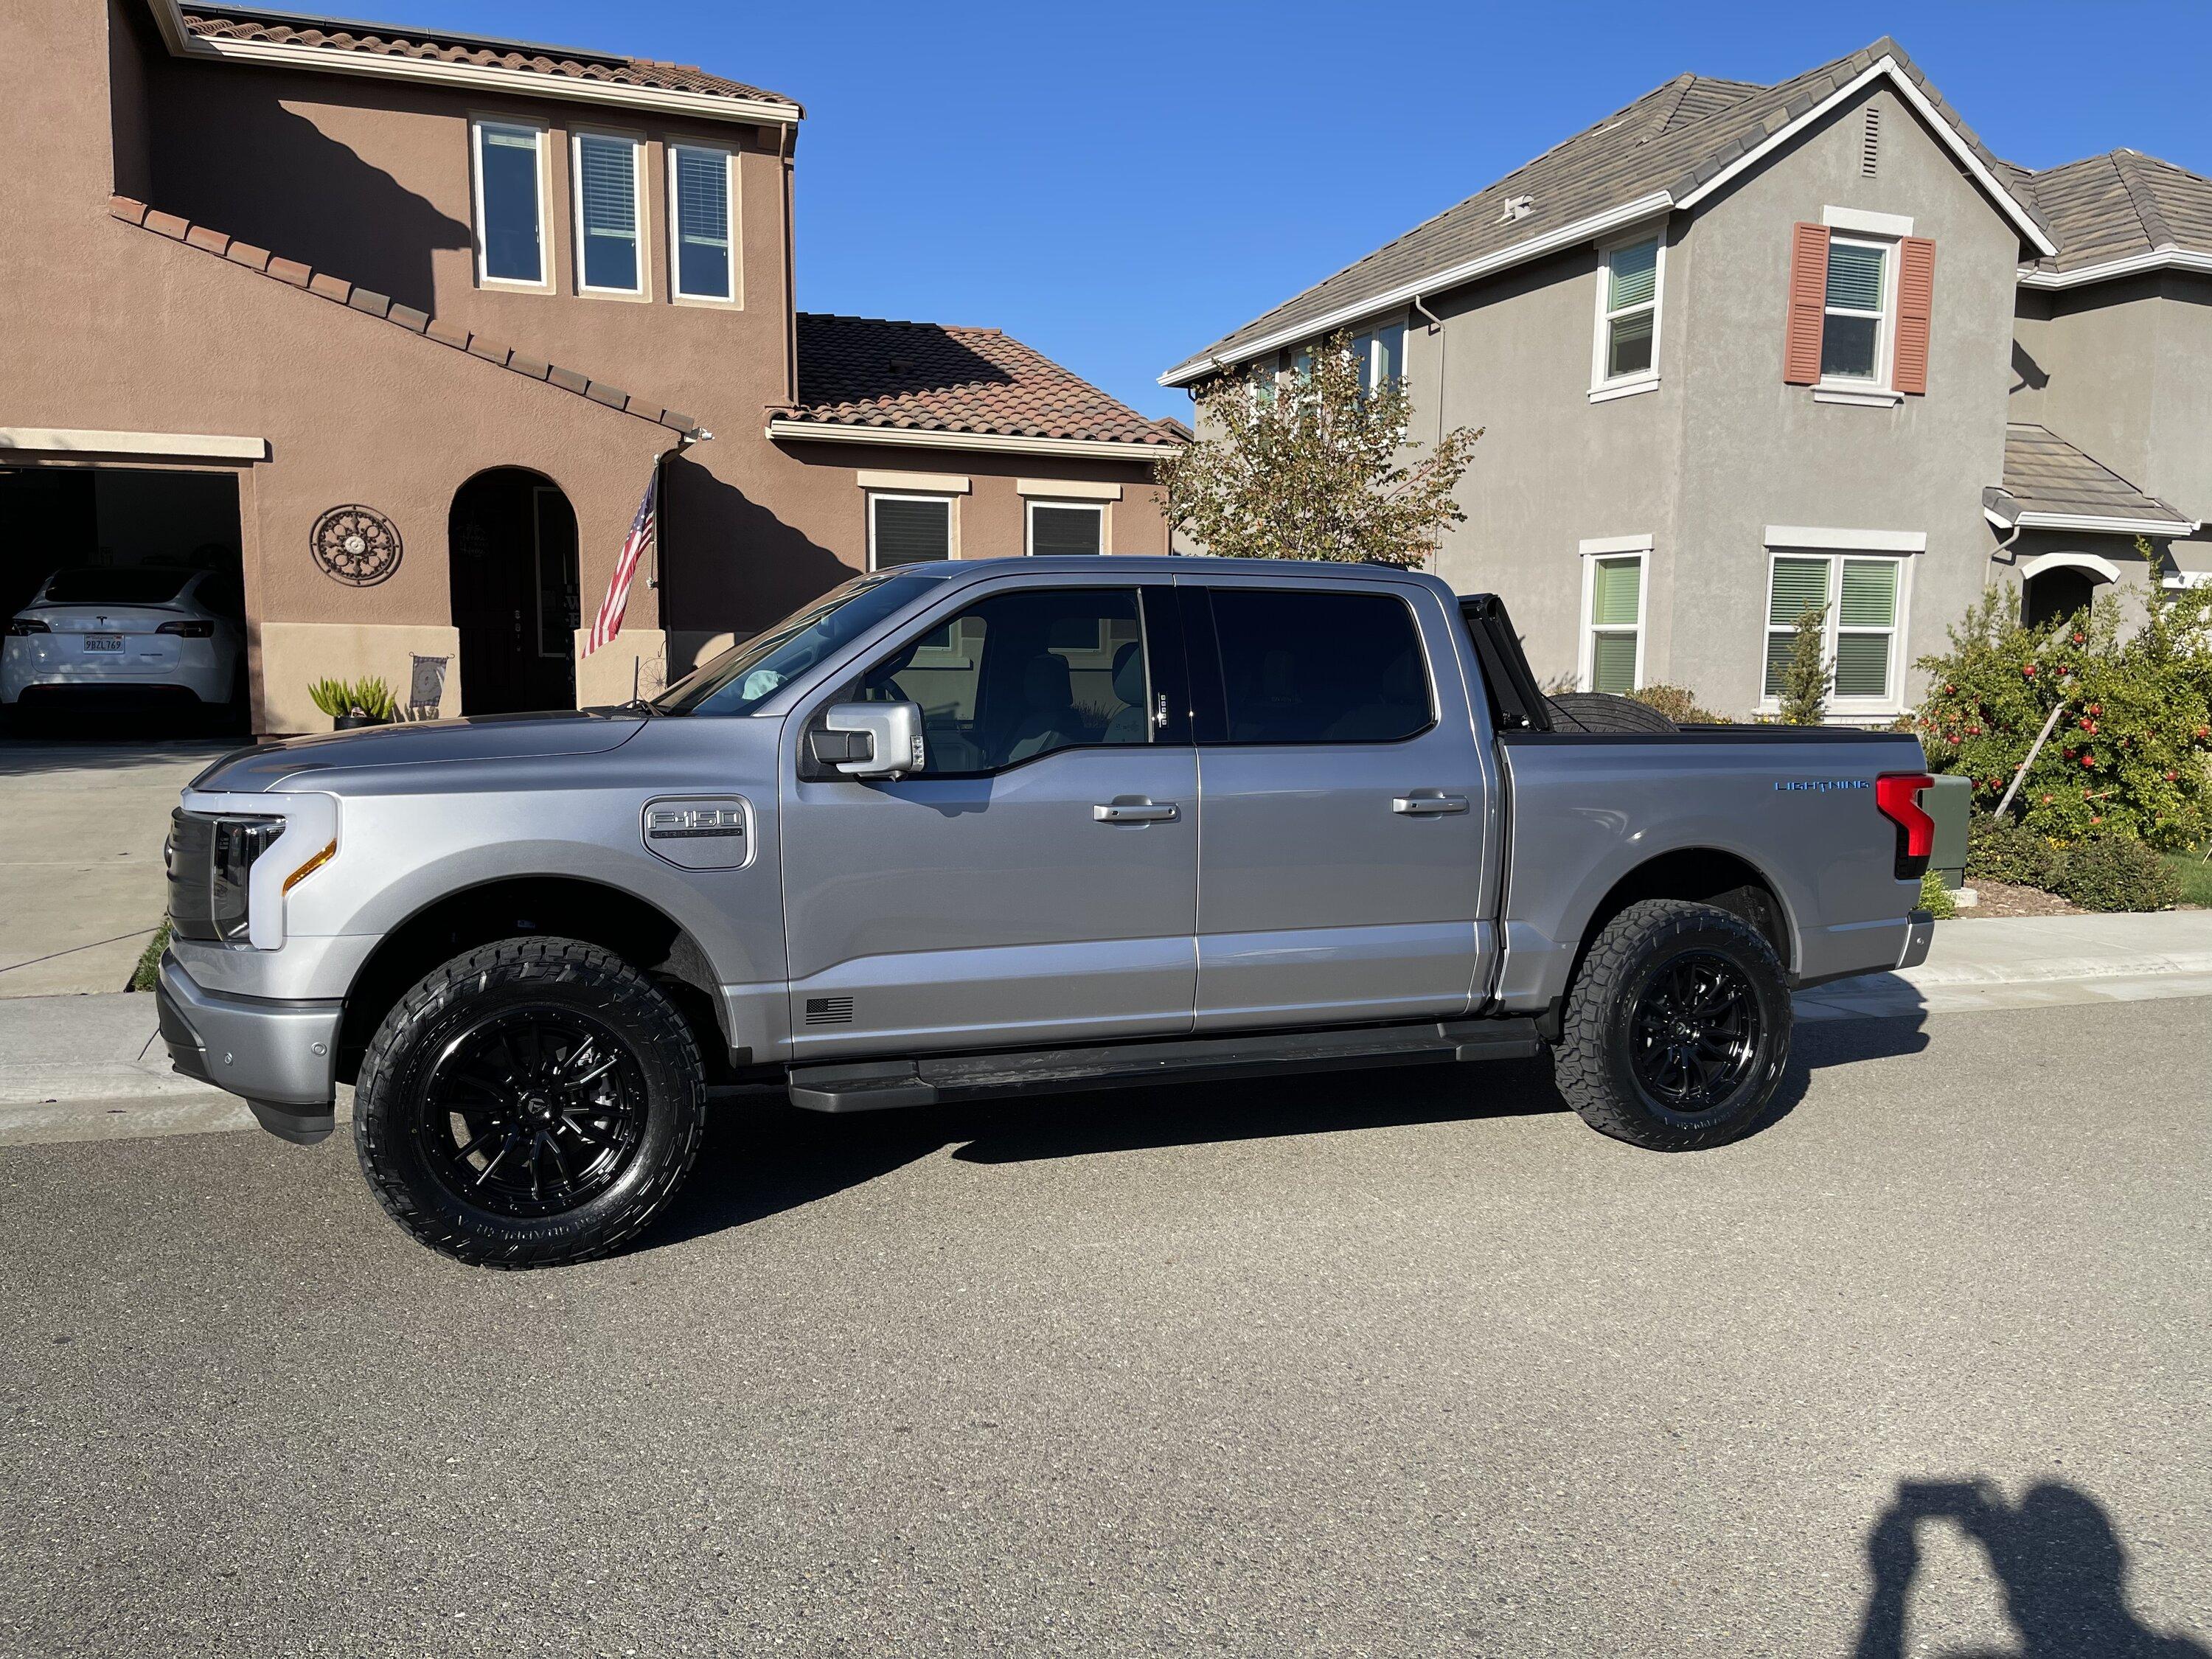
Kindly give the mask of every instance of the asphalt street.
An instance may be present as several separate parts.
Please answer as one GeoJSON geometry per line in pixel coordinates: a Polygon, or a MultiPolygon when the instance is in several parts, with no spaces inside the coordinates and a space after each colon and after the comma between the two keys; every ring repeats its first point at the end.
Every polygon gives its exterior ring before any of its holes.
{"type": "Polygon", "coordinates": [[[1784,1114],[1750,1141],[1673,1158],[1608,1142],[1560,1108],[1543,1062],[1076,1097],[1008,1108],[823,1120],[759,1103],[726,1108],[676,1214],[623,1258],[547,1274],[473,1273],[418,1249],[375,1209],[343,1138],[304,1151],[254,1132],[0,1148],[0,1650],[10,1654],[1774,1654],[2198,1655],[2212,1624],[2212,1000],[1805,1024],[1784,1114]]]}

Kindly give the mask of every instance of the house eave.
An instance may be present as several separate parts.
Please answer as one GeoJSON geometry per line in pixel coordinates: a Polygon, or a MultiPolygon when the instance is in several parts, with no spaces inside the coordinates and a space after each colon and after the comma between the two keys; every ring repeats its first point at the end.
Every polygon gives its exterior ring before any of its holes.
{"type": "Polygon", "coordinates": [[[526,97],[649,111],[723,123],[795,126],[804,117],[796,104],[644,88],[527,71],[276,42],[218,40],[195,34],[183,26],[179,0],[150,0],[156,23],[172,54],[181,58],[502,92],[526,97]]]}
{"type": "Polygon", "coordinates": [[[2080,514],[2030,510],[2021,514],[2015,521],[2022,528],[2166,538],[2191,535],[2200,526],[2197,521],[2183,519],[2172,520],[2080,514]]]}
{"type": "Polygon", "coordinates": [[[1109,460],[1149,462],[1176,452],[1180,444],[1146,444],[1118,441],[1057,439],[1014,434],[977,434],[940,430],[834,424],[772,417],[765,430],[770,441],[804,441],[1109,460]]]}
{"type": "Polygon", "coordinates": [[[2147,272],[2172,270],[2212,275],[2212,253],[2165,244],[2146,252],[2066,270],[2049,270],[2030,266],[2021,266],[2018,276],[2019,287],[2037,289],[2062,289],[2118,279],[2147,272]]]}

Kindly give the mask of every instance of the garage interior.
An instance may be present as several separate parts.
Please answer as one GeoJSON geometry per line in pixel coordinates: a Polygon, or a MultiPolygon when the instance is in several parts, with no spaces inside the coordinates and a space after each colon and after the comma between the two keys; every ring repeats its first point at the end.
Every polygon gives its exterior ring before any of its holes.
{"type": "MultiPolygon", "coordinates": [[[[42,465],[0,468],[0,617],[10,617],[28,604],[51,574],[64,568],[154,566],[223,572],[243,580],[237,479],[232,472],[42,465]]],[[[149,706],[144,709],[60,717],[66,722],[95,722],[104,733],[133,736],[247,729],[246,709],[181,712],[149,706]]]]}

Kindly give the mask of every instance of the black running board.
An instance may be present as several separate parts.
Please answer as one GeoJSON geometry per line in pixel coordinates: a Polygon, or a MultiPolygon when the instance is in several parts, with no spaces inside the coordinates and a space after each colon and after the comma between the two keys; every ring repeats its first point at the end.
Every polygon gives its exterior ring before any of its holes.
{"type": "Polygon", "coordinates": [[[844,1113],[926,1105],[994,1097],[1379,1066],[1528,1057],[1541,1047],[1534,1019],[1514,1018],[1460,1020],[1431,1024],[1194,1037],[1087,1048],[973,1054],[947,1054],[899,1060],[798,1065],[789,1073],[792,1103],[814,1112],[844,1113]]]}

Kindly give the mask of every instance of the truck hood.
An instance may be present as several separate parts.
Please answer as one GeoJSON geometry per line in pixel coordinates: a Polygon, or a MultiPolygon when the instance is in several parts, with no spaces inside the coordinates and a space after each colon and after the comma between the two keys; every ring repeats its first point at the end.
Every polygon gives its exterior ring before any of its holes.
{"type": "Polygon", "coordinates": [[[190,787],[199,791],[253,793],[271,789],[288,778],[364,769],[451,762],[476,762],[598,754],[619,747],[645,726],[646,717],[624,710],[604,709],[460,718],[283,738],[226,755],[195,778],[190,787]]]}

